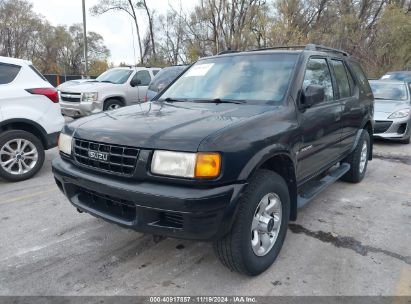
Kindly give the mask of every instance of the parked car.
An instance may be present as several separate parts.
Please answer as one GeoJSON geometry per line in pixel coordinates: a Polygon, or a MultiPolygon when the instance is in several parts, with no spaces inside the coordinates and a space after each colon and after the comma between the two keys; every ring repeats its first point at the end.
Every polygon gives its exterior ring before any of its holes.
{"type": "Polygon", "coordinates": [[[179,65],[181,66],[174,66],[163,68],[156,76],[151,82],[148,88],[146,96],[145,101],[149,101],[153,99],[156,95],[164,89],[182,73],[189,66],[183,65],[179,65]]]}
{"type": "Polygon", "coordinates": [[[5,57],[0,57],[0,177],[9,181],[21,181],[32,177],[41,169],[45,156],[44,150],[57,146],[58,135],[64,124],[64,119],[61,114],[57,92],[52,86],[29,61],[5,57]]]}
{"type": "Polygon", "coordinates": [[[410,142],[411,128],[411,97],[409,85],[401,81],[373,80],[375,81],[369,81],[375,98],[375,111],[374,115],[375,121],[374,137],[375,137],[400,141],[406,144],[410,142]]]}
{"type": "Polygon", "coordinates": [[[63,89],[60,93],[62,113],[67,116],[75,117],[79,117],[103,111],[111,110],[130,105],[139,103],[144,101],[147,89],[151,80],[160,69],[158,68],[149,68],[139,67],[135,68],[125,67],[111,69],[103,73],[94,81],[81,84],[63,89]]]}
{"type": "Polygon", "coordinates": [[[52,166],[57,185],[78,210],[137,231],[179,238],[213,241],[215,253],[226,267],[249,275],[256,275],[264,271],[274,262],[284,242],[289,221],[297,219],[297,208],[303,206],[329,185],[339,179],[356,183],[364,178],[368,162],[372,156],[373,112],[373,96],[368,82],[358,62],[345,52],[315,45],[291,50],[278,48],[245,52],[229,53],[199,60],[151,102],[78,120],[66,125],[60,139],[60,156],[54,160],[52,166]]]}
{"type": "Polygon", "coordinates": [[[88,82],[93,81],[92,79],[77,79],[73,80],[69,80],[64,82],[58,86],[57,85],[57,90],[60,91],[69,87],[80,84],[88,82]]]}
{"type": "Polygon", "coordinates": [[[389,72],[382,76],[381,79],[382,80],[393,80],[402,81],[411,82],[411,71],[395,71],[393,72],[389,72]]]}

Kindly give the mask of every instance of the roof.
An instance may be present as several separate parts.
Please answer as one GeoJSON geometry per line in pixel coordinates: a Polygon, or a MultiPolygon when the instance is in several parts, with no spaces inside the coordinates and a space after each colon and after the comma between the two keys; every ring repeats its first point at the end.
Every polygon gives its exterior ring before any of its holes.
{"type": "Polygon", "coordinates": [[[217,55],[226,55],[239,54],[237,53],[244,54],[250,53],[252,54],[256,52],[263,52],[286,53],[300,53],[306,51],[312,52],[331,53],[336,54],[342,56],[349,57],[350,55],[345,51],[338,49],[327,47],[322,45],[312,44],[308,44],[304,45],[292,45],[278,46],[263,48],[255,49],[247,51],[238,51],[229,49],[221,52],[217,55]]]}
{"type": "Polygon", "coordinates": [[[146,67],[132,66],[129,66],[125,67],[117,67],[110,69],[112,70],[116,70],[114,69],[121,70],[128,70],[132,69],[135,70],[148,69],[152,70],[150,69],[160,69],[162,68],[154,67],[146,67]]]}
{"type": "Polygon", "coordinates": [[[19,65],[30,65],[32,64],[31,61],[20,59],[15,58],[7,57],[0,56],[0,62],[3,63],[19,65]]]}

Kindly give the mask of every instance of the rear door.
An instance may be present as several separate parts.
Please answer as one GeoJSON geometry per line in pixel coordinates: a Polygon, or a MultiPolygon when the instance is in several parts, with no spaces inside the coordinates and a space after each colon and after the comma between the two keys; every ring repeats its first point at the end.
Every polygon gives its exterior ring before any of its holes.
{"type": "Polygon", "coordinates": [[[144,102],[147,90],[152,78],[148,70],[138,70],[133,76],[128,84],[128,101],[127,99],[128,105],[137,103],[144,102]],[[134,87],[133,87],[129,84],[132,82],[136,82],[140,84],[134,87]]]}
{"type": "Polygon", "coordinates": [[[149,71],[147,70],[141,70],[137,72],[135,76],[139,81],[140,84],[138,86],[138,102],[144,102],[148,87],[152,79],[149,71]]]}
{"type": "Polygon", "coordinates": [[[338,158],[340,154],[340,143],[342,130],[341,115],[341,104],[336,95],[335,84],[329,64],[328,59],[321,57],[310,57],[307,62],[304,79],[302,86],[303,91],[310,85],[321,85],[325,90],[324,100],[320,101],[310,108],[303,110],[300,117],[300,123],[302,135],[302,144],[298,153],[298,163],[297,174],[300,181],[322,170],[328,165],[338,158]]]}
{"type": "Polygon", "coordinates": [[[331,60],[337,84],[337,97],[342,106],[342,128],[341,149],[341,153],[347,152],[353,146],[357,132],[361,124],[363,115],[361,105],[360,107],[358,92],[356,94],[354,81],[352,76],[345,63],[342,59],[334,58],[331,60]]]}

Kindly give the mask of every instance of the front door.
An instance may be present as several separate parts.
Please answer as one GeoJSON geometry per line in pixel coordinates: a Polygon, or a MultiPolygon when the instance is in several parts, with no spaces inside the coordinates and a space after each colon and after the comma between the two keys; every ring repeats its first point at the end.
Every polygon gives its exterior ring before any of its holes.
{"type": "Polygon", "coordinates": [[[298,180],[300,181],[318,172],[340,156],[340,144],[342,128],[341,113],[342,109],[341,104],[336,98],[333,79],[331,75],[331,71],[326,58],[313,57],[308,60],[302,87],[303,93],[309,85],[321,85],[324,89],[325,95],[323,100],[318,100],[313,106],[302,111],[300,118],[300,126],[302,134],[302,144],[298,152],[298,169],[297,167],[298,180]]]}

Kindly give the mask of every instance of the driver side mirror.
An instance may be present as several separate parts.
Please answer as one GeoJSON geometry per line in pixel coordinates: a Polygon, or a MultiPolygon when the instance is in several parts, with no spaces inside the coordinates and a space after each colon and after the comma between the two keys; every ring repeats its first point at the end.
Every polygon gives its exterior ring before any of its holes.
{"type": "Polygon", "coordinates": [[[304,108],[309,108],[316,104],[321,102],[324,101],[325,95],[325,90],[323,86],[317,85],[310,85],[306,87],[305,91],[303,91],[302,98],[301,102],[304,108]]]}
{"type": "Polygon", "coordinates": [[[139,86],[141,84],[141,80],[137,79],[132,79],[130,82],[130,86],[133,87],[139,86]]]}

